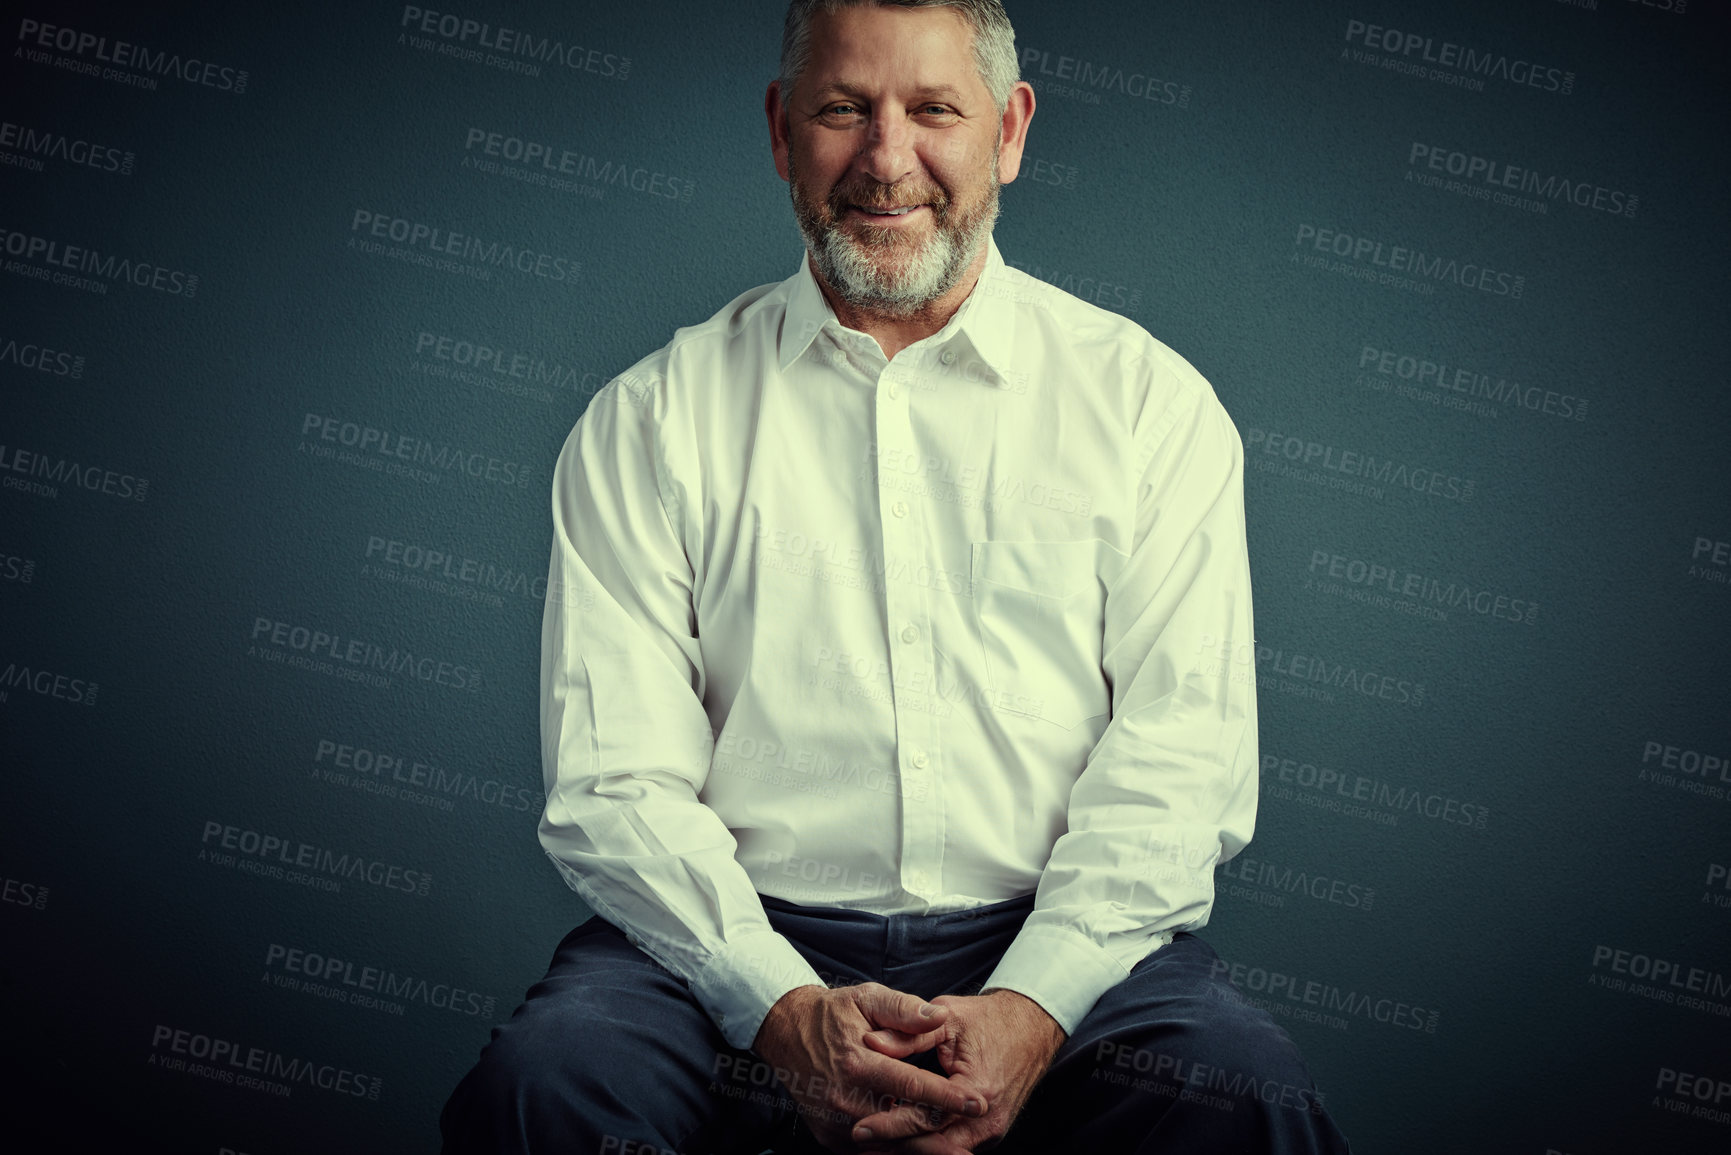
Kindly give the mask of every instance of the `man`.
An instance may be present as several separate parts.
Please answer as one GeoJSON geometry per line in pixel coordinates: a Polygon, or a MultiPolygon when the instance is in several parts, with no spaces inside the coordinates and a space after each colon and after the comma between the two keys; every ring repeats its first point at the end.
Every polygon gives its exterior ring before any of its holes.
{"type": "Polygon", "coordinates": [[[776,167],[790,188],[808,254],[796,276],[746,293],[599,391],[560,454],[553,485],[554,542],[543,639],[542,728],[548,798],[538,836],[563,876],[600,916],[573,931],[444,1109],[445,1150],[570,1152],[849,1151],[1337,1151],[1346,1150],[1289,1039],[1221,980],[1214,953],[1195,935],[1212,906],[1212,868],[1250,840],[1257,790],[1255,679],[1232,660],[1253,638],[1238,436],[1205,379],[1137,326],[1006,267],[991,237],[1000,184],[1015,179],[1034,108],[999,0],[794,0],[766,110],[776,167]]]}

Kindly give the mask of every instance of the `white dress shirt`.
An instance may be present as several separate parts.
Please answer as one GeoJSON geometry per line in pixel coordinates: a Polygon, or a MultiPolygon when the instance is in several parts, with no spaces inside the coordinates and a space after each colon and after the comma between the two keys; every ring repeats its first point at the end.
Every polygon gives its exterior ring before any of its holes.
{"type": "Polygon", "coordinates": [[[1240,437],[1205,378],[1139,326],[1005,265],[994,241],[979,284],[944,328],[886,360],[873,337],[840,325],[804,259],[794,277],[748,291],[599,390],[563,445],[552,481],[553,542],[544,622],[540,711],[547,801],[537,836],[571,888],[654,959],[684,980],[732,1046],[749,1048],[768,1009],[789,989],[826,982],[767,921],[758,895],[887,914],[949,912],[1035,893],[1034,910],[986,985],[1024,993],[1071,1033],[1096,1000],[1177,931],[1205,925],[1213,900],[1213,868],[1250,841],[1257,802],[1257,721],[1240,437]]]}

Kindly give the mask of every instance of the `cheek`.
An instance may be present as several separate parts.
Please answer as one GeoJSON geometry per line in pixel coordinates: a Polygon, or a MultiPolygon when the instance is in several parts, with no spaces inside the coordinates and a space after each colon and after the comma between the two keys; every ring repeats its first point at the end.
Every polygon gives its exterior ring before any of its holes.
{"type": "Polygon", "coordinates": [[[945,142],[926,154],[927,169],[931,176],[948,191],[954,200],[970,201],[982,195],[997,170],[997,157],[995,153],[983,150],[973,141],[945,142]]]}
{"type": "Polygon", "coordinates": [[[845,174],[853,158],[854,152],[844,140],[827,139],[815,144],[808,143],[797,155],[797,161],[809,184],[826,190],[834,186],[845,174]]]}

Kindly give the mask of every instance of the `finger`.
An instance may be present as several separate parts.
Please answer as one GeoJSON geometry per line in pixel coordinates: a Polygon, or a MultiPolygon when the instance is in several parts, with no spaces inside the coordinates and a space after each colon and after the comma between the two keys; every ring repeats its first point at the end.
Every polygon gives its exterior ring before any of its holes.
{"type": "Polygon", "coordinates": [[[881,984],[861,984],[857,991],[856,997],[858,1006],[875,1027],[887,1027],[913,1034],[924,1033],[947,1021],[949,1010],[907,993],[894,990],[881,984]]]}
{"type": "Polygon", "coordinates": [[[934,1108],[912,1105],[899,1105],[860,1119],[853,1129],[852,1136],[856,1143],[876,1143],[888,1140],[896,1140],[941,1130],[957,1117],[934,1108]]]}
{"type": "Polygon", "coordinates": [[[860,1082],[868,1088],[896,1099],[910,1101],[917,1105],[934,1107],[952,1114],[973,1117],[984,1115],[987,1107],[984,1095],[967,1083],[943,1077],[910,1064],[874,1055],[860,1082]]]}
{"type": "MultiPolygon", "coordinates": [[[[965,1146],[950,1137],[950,1132],[933,1132],[898,1141],[890,1150],[896,1155],[973,1155],[973,1149],[969,1146],[965,1146]]],[[[965,1141],[969,1138],[964,1135],[957,1136],[965,1141]]]]}
{"type": "Polygon", "coordinates": [[[945,1038],[945,1029],[941,1028],[922,1035],[917,1035],[889,1029],[883,1029],[870,1032],[863,1036],[863,1042],[878,1053],[899,1059],[905,1058],[909,1055],[925,1051],[939,1044],[945,1038]]]}

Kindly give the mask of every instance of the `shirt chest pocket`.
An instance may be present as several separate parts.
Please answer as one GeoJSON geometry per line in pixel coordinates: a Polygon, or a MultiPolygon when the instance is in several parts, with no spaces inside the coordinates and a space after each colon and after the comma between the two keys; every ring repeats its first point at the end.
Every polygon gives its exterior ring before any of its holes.
{"type": "Polygon", "coordinates": [[[1110,693],[1101,665],[1105,583],[1125,556],[1098,538],[1075,541],[976,541],[971,544],[972,603],[977,616],[983,663],[991,693],[990,704],[1004,713],[1034,716],[1067,729],[1110,710],[1110,693]]]}

